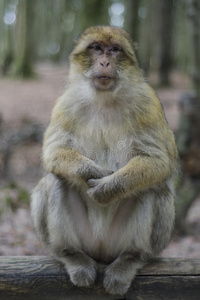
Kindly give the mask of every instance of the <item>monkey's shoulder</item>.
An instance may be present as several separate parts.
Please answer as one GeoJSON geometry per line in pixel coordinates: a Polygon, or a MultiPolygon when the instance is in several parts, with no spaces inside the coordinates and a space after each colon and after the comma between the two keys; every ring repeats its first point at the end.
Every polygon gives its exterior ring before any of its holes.
{"type": "Polygon", "coordinates": [[[67,111],[66,102],[63,96],[61,96],[61,97],[57,99],[56,103],[52,110],[51,117],[50,125],[52,126],[56,126],[58,125],[62,127],[64,129],[70,129],[73,125],[73,123],[70,117],[70,112],[67,111]]]}
{"type": "Polygon", "coordinates": [[[135,112],[136,119],[136,123],[139,129],[142,130],[147,130],[153,128],[155,129],[158,128],[161,130],[165,128],[168,128],[168,126],[164,112],[160,101],[155,92],[151,87],[147,85],[147,87],[143,94],[141,96],[138,111],[136,108],[136,114],[135,112]]]}

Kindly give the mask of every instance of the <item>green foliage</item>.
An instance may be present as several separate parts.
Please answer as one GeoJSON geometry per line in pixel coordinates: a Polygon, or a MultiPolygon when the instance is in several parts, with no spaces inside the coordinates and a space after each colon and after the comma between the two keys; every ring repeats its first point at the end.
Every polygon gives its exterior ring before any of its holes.
{"type": "Polygon", "coordinates": [[[28,191],[22,188],[19,188],[18,195],[19,202],[22,204],[28,205],[29,203],[29,201],[30,197],[28,192],[26,192],[28,191]]]}
{"type": "Polygon", "coordinates": [[[25,189],[16,185],[14,182],[10,182],[9,184],[2,188],[1,187],[0,194],[0,218],[4,213],[9,212],[13,212],[17,210],[18,208],[23,207],[28,207],[29,205],[29,201],[30,197],[28,191],[25,189]]]}

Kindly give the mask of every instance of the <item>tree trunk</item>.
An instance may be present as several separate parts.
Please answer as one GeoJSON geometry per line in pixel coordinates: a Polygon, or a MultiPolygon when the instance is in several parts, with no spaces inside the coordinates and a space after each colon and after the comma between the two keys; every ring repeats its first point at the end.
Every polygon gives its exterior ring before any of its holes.
{"type": "Polygon", "coordinates": [[[142,66],[143,71],[144,69],[145,75],[147,75],[149,71],[151,66],[153,65],[155,60],[154,61],[154,55],[157,59],[156,51],[157,53],[158,37],[156,30],[157,28],[158,27],[154,28],[156,23],[155,18],[157,18],[157,14],[155,10],[155,9],[157,5],[157,0],[147,1],[145,0],[141,2],[142,8],[146,10],[146,14],[145,19],[143,19],[139,22],[138,27],[138,35],[139,47],[138,51],[140,60],[141,58],[142,66]]]}
{"type": "Polygon", "coordinates": [[[89,0],[85,0],[84,2],[83,0],[82,23],[82,28],[84,29],[87,27],[98,25],[106,25],[108,22],[108,13],[109,1],[89,0]]]}
{"type": "Polygon", "coordinates": [[[163,85],[168,86],[170,83],[169,78],[169,74],[171,69],[172,61],[172,48],[171,50],[173,27],[173,0],[168,0],[166,1],[159,1],[158,3],[159,7],[160,25],[160,31],[159,29],[160,35],[160,65],[159,70],[160,80],[160,84],[163,85]]]}
{"type": "Polygon", "coordinates": [[[200,103],[200,31],[200,19],[199,21],[200,13],[200,0],[188,0],[189,5],[188,14],[188,15],[190,19],[191,26],[191,30],[193,42],[193,53],[194,59],[193,78],[193,83],[198,99],[199,105],[200,103]]]}
{"type": "Polygon", "coordinates": [[[16,28],[16,49],[14,61],[13,60],[12,73],[13,75],[18,77],[31,77],[33,76],[33,72],[31,64],[31,54],[33,50],[32,39],[33,14],[34,8],[34,1],[20,0],[18,2],[18,10],[16,28]]]}
{"type": "Polygon", "coordinates": [[[12,25],[4,24],[3,22],[3,18],[6,11],[6,2],[1,2],[0,7],[0,17],[1,21],[0,28],[0,35],[2,38],[2,42],[3,46],[2,47],[2,51],[1,55],[2,59],[1,63],[2,75],[4,75],[8,74],[11,65],[14,57],[13,48],[13,30],[12,25]]]}
{"type": "Polygon", "coordinates": [[[134,40],[134,41],[138,42],[139,38],[139,14],[138,16],[140,4],[141,1],[137,0],[131,1],[133,0],[128,0],[126,6],[125,26],[125,28],[127,28],[131,36],[134,40]]]}

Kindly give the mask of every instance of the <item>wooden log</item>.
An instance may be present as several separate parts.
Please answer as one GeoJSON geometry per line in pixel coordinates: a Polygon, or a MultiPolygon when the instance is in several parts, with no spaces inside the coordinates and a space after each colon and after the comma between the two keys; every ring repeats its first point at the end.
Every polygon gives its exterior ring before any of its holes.
{"type": "Polygon", "coordinates": [[[88,288],[80,288],[75,286],[70,282],[68,274],[61,263],[50,258],[44,257],[25,257],[0,257],[0,299],[3,300],[48,300],[85,300],[121,299],[132,300],[180,300],[200,300],[200,260],[196,259],[156,259],[142,269],[133,282],[127,294],[123,296],[117,295],[110,295],[105,292],[102,283],[105,266],[99,265],[98,273],[96,281],[94,285],[88,288]]]}

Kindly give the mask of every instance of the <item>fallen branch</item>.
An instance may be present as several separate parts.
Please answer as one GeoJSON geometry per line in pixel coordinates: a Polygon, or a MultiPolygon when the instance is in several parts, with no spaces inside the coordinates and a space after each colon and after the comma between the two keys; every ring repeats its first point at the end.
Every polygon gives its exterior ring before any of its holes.
{"type": "Polygon", "coordinates": [[[18,299],[35,300],[55,300],[73,299],[88,300],[105,299],[148,300],[160,300],[164,299],[171,300],[187,300],[200,299],[200,260],[194,259],[158,259],[150,263],[137,275],[128,292],[125,296],[107,294],[103,288],[102,283],[105,266],[99,265],[99,269],[95,285],[88,288],[80,288],[72,284],[67,273],[62,264],[50,258],[44,257],[0,257],[0,300],[18,299]]]}

